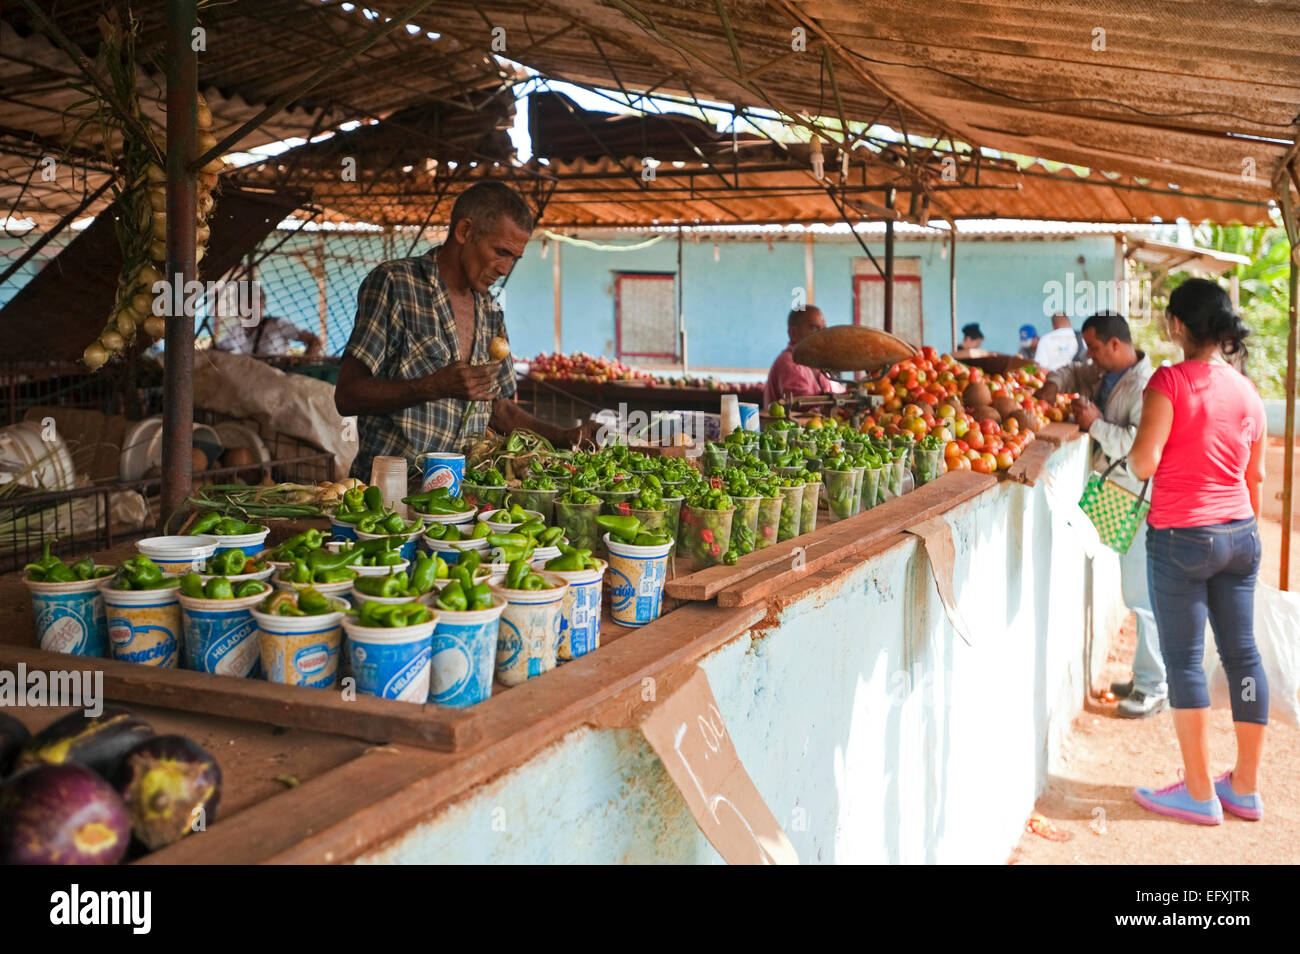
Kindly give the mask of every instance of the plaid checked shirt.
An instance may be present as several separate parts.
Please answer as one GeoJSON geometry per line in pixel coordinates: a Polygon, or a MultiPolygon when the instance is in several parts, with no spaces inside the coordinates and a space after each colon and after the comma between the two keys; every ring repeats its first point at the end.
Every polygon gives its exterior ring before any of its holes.
{"type": "MultiPolygon", "coordinates": [[[[356,321],[344,353],[358,359],[376,379],[405,380],[426,376],[456,361],[459,351],[454,314],[435,259],[439,245],[423,255],[382,263],[367,276],[359,289],[356,321]]],[[[362,415],[358,417],[359,450],[350,473],[368,482],[374,456],[402,456],[412,465],[420,454],[433,451],[456,452],[458,431],[467,400],[447,397],[384,415],[362,415]]],[[[475,293],[474,339],[469,363],[488,363],[488,343],[493,336],[507,337],[503,314],[491,295],[475,293]]],[[[461,439],[487,429],[491,404],[476,401],[461,439]]],[[[501,397],[513,397],[516,390],[513,361],[508,357],[501,362],[498,382],[501,397]]]]}

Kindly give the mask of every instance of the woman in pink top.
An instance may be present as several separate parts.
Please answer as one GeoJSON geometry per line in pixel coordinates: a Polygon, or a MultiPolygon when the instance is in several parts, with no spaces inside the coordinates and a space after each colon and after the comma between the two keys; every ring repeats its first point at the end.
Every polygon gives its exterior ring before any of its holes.
{"type": "Polygon", "coordinates": [[[1141,421],[1129,459],[1131,472],[1140,479],[1153,478],[1147,537],[1149,588],[1168,677],[1170,702],[1185,769],[1183,782],[1163,789],[1136,789],[1134,799],[1151,811],[1202,824],[1221,824],[1224,810],[1248,819],[1262,819],[1262,802],[1255,786],[1268,712],[1268,686],[1253,636],[1253,596],[1262,547],[1255,519],[1260,511],[1263,468],[1264,408],[1252,383],[1230,366],[1223,356],[1243,353],[1247,330],[1233,310],[1227,293],[1215,282],[1190,278],[1171,294],[1167,314],[1169,337],[1183,348],[1185,361],[1158,369],[1146,387],[1141,421]],[[1212,779],[1209,764],[1209,698],[1201,665],[1207,617],[1227,676],[1237,741],[1235,769],[1212,779]]]}

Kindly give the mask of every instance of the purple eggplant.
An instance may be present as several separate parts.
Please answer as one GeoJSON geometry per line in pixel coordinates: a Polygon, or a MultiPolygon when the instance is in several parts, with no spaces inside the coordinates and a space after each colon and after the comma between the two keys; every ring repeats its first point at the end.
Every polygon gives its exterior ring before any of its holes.
{"type": "Polygon", "coordinates": [[[117,792],[102,777],[82,765],[70,763],[59,765],[39,765],[20,772],[0,786],[0,864],[71,865],[109,865],[121,862],[131,842],[131,822],[126,807],[117,792]]]}
{"type": "Polygon", "coordinates": [[[73,712],[57,720],[30,738],[17,760],[16,768],[21,769],[43,763],[62,764],[71,762],[87,766],[107,779],[111,779],[121,758],[131,749],[154,734],[151,726],[121,707],[106,705],[98,716],[90,717],[83,712],[73,712]]]}
{"type": "Polygon", "coordinates": [[[221,773],[218,763],[208,752],[187,738],[177,735],[153,736],[138,744],[123,758],[113,779],[114,785],[127,807],[136,839],[151,851],[178,841],[193,830],[201,830],[213,821],[221,792],[221,773]]]}
{"type": "Polygon", "coordinates": [[[30,738],[30,733],[24,724],[16,718],[0,711],[0,779],[6,777],[18,758],[20,751],[30,738]]]}

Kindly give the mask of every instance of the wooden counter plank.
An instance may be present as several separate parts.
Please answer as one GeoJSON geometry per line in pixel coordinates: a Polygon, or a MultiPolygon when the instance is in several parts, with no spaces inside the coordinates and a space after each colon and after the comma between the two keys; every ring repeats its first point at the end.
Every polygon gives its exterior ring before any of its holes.
{"type": "Polygon", "coordinates": [[[382,747],[277,797],[217,823],[203,840],[189,839],[148,857],[148,864],[328,863],[346,861],[375,848],[436,813],[474,787],[513,767],[582,724],[625,725],[647,690],[662,696],[703,657],[764,619],[763,605],[721,612],[712,605],[689,605],[587,656],[475,706],[484,734],[478,743],[456,755],[382,747]]]}
{"type": "Polygon", "coordinates": [[[1058,445],[1070,440],[1076,439],[1087,435],[1074,422],[1066,421],[1064,422],[1052,422],[1039,429],[1036,433],[1036,439],[1051,442],[1058,445]]]}
{"type": "MultiPolygon", "coordinates": [[[[760,601],[809,574],[842,560],[853,559],[912,524],[938,515],[996,485],[996,477],[969,471],[954,471],[856,517],[827,526],[833,533],[826,544],[806,553],[798,567],[790,561],[756,573],[718,593],[718,606],[723,607],[745,606],[760,601]]],[[[820,529],[807,536],[815,538],[821,533],[820,529]]]]}
{"type": "Polygon", "coordinates": [[[261,680],[229,678],[185,670],[162,670],[109,659],[73,656],[20,647],[0,646],[0,669],[15,671],[20,663],[29,670],[102,671],[105,698],[348,736],[374,742],[395,742],[450,751],[467,746],[478,738],[477,715],[468,711],[380,699],[362,694],[347,702],[339,692],[273,684],[261,680]]]}
{"type": "Polygon", "coordinates": [[[1041,474],[1051,456],[1059,446],[1046,440],[1035,440],[1028,445],[1006,473],[1012,479],[1030,486],[1034,485],[1041,474]]]}

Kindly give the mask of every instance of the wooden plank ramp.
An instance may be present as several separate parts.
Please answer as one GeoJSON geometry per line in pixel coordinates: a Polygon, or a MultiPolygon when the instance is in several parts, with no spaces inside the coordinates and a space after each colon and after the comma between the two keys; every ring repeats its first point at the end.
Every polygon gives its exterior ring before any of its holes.
{"type": "Polygon", "coordinates": [[[179,669],[159,669],[110,659],[75,656],[0,644],[0,670],[17,671],[20,664],[28,671],[103,672],[103,694],[107,699],[336,734],[373,742],[392,742],[451,752],[472,745],[481,735],[478,712],[382,699],[358,693],[346,701],[340,692],[275,684],[260,680],[225,677],[179,669]]]}

